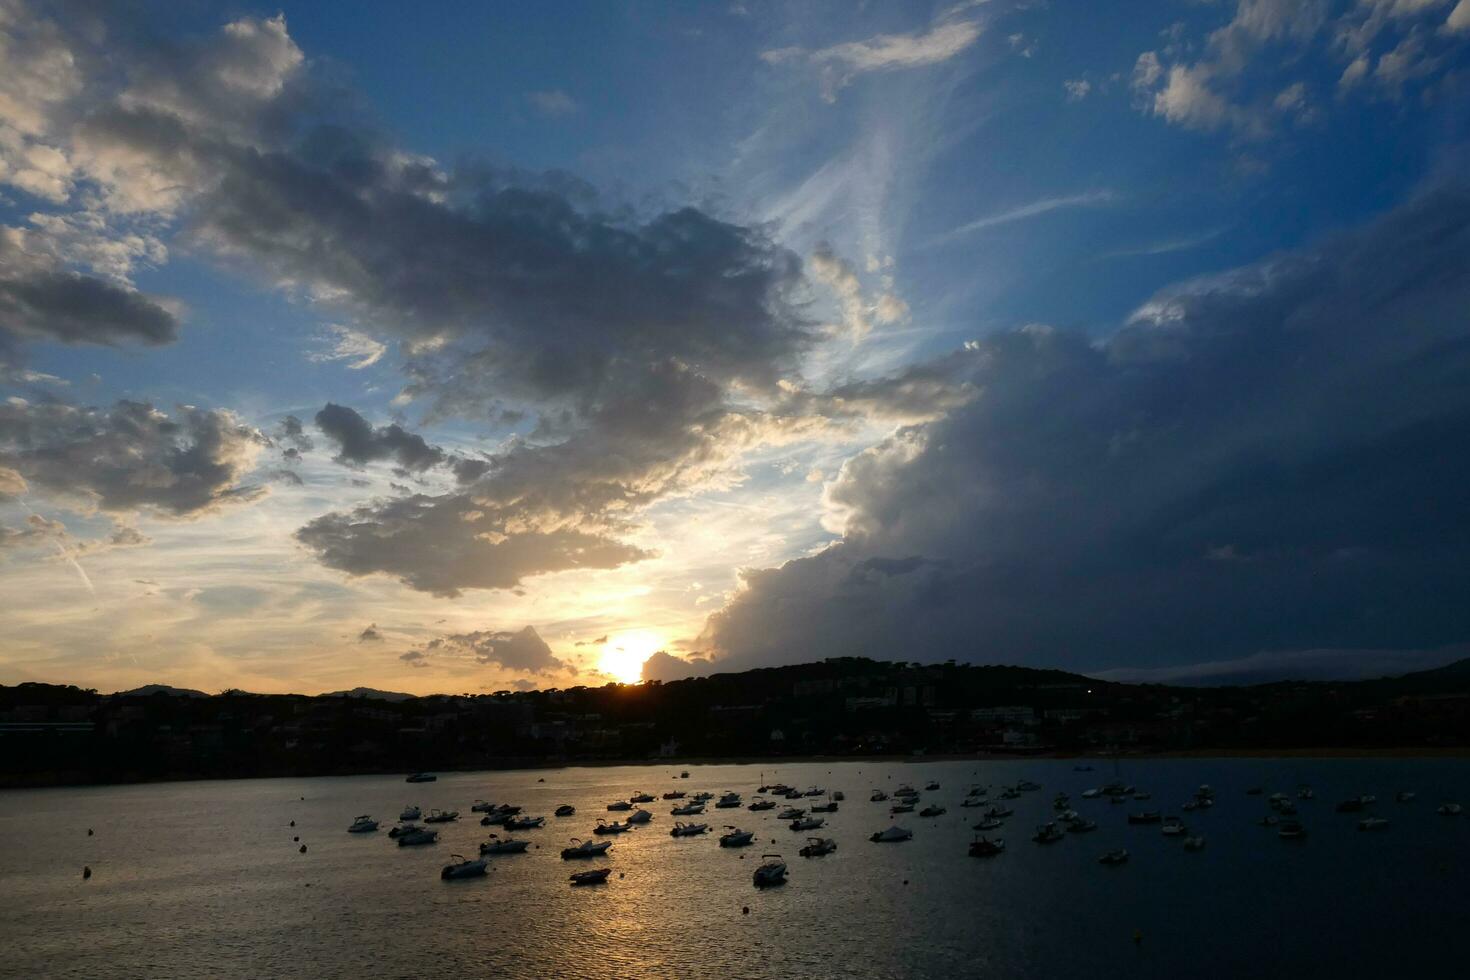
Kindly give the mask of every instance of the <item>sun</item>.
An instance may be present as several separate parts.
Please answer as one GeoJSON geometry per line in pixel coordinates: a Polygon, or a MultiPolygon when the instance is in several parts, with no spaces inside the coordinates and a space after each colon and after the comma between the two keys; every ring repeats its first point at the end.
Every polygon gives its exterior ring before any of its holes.
{"type": "Polygon", "coordinates": [[[655,652],[665,646],[664,638],[657,632],[645,629],[619,631],[610,635],[603,646],[597,669],[623,683],[636,683],[641,680],[643,663],[655,652]]]}

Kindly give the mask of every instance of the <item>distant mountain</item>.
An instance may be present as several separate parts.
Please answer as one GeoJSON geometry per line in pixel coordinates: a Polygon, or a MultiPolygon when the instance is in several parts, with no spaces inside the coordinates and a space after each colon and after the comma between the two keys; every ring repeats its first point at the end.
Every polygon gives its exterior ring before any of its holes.
{"type": "Polygon", "coordinates": [[[146,697],[158,694],[163,694],[171,696],[197,698],[207,698],[211,695],[201,691],[190,689],[185,689],[159,684],[150,684],[132,690],[116,692],[113,696],[120,697],[146,697]]]}
{"type": "Polygon", "coordinates": [[[375,699],[393,702],[399,702],[414,699],[416,695],[399,692],[394,692],[362,687],[358,687],[345,691],[328,692],[324,697],[345,697],[375,699]]]}
{"type": "Polygon", "coordinates": [[[1439,667],[1403,674],[1405,678],[1449,679],[1470,677],[1470,658],[1464,658],[1439,667]]]}

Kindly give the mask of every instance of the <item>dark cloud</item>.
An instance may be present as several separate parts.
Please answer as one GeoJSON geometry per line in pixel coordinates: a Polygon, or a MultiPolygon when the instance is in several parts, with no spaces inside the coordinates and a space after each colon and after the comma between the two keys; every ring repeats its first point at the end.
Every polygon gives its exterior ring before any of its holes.
{"type": "Polygon", "coordinates": [[[280,422],[277,431],[277,441],[286,444],[288,448],[283,451],[283,457],[293,461],[299,461],[301,454],[314,449],[314,442],[310,435],[306,433],[302,420],[293,415],[287,415],[280,422]]]}
{"type": "Polygon", "coordinates": [[[358,637],[359,642],[380,642],[384,639],[378,630],[375,622],[362,630],[358,637]]]}
{"type": "Polygon", "coordinates": [[[420,436],[409,432],[396,423],[375,428],[357,412],[349,407],[329,403],[315,415],[316,426],[340,449],[334,460],[345,465],[361,466],[371,462],[391,459],[406,470],[420,472],[446,462],[446,454],[437,447],[431,446],[420,436]]]}
{"type": "Polygon", "coordinates": [[[604,635],[593,640],[581,641],[576,641],[575,646],[579,647],[593,645],[601,645],[608,642],[608,635],[604,635]]]}
{"type": "Polygon", "coordinates": [[[697,656],[686,658],[679,658],[661,650],[651,655],[642,665],[641,678],[645,681],[672,681],[710,674],[715,671],[715,664],[713,660],[697,656]]]}
{"type": "Polygon", "coordinates": [[[116,514],[143,509],[170,517],[193,517],[228,504],[253,500],[266,493],[262,488],[242,482],[267,439],[230,412],[179,406],[172,417],[146,403],[123,400],[107,410],[55,402],[36,405],[13,399],[0,405],[0,466],[17,473],[33,486],[116,514]]]}
{"type": "Polygon", "coordinates": [[[471,660],[480,664],[493,664],[510,670],[538,674],[547,674],[570,669],[568,665],[554,656],[550,648],[533,627],[528,626],[519,631],[480,631],[442,636],[431,640],[420,649],[405,654],[399,659],[421,661],[432,657],[461,661],[471,660]]]}
{"type": "Polygon", "coordinates": [[[709,621],[703,642],[731,668],[843,653],[891,658],[894,652],[1092,668],[1234,659],[1264,651],[1443,646],[1470,637],[1470,607],[1454,598],[1470,590],[1470,495],[1470,319],[1470,192],[1450,187],[1414,200],[1371,226],[1312,249],[1160,293],[1105,343],[1038,327],[998,335],[974,345],[967,382],[980,395],[935,423],[905,428],[847,463],[826,496],[830,512],[846,529],[841,543],[819,554],[746,575],[746,589],[709,621]]]}

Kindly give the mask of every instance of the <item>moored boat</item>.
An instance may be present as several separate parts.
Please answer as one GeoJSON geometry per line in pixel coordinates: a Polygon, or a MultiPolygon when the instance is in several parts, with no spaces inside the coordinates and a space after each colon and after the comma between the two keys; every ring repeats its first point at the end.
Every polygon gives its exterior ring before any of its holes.
{"type": "Polygon", "coordinates": [[[762,854],[762,864],[756,868],[753,874],[753,881],[756,887],[761,888],[786,884],[787,865],[778,854],[762,854]]]}
{"type": "Polygon", "coordinates": [[[348,833],[366,833],[376,831],[379,827],[379,823],[368,815],[362,815],[355,818],[352,824],[348,829],[348,833]]]}
{"type": "Polygon", "coordinates": [[[577,838],[571,838],[573,846],[562,849],[561,854],[562,859],[566,860],[584,858],[599,857],[605,854],[612,845],[612,841],[597,841],[589,840],[583,841],[577,838]]]}
{"type": "Polygon", "coordinates": [[[573,886],[594,885],[606,883],[612,868],[602,868],[588,871],[574,873],[568,877],[573,886]]]}
{"type": "Polygon", "coordinates": [[[817,837],[808,837],[808,843],[799,850],[800,857],[817,857],[826,855],[836,850],[837,845],[834,839],[817,837]]]}
{"type": "Polygon", "coordinates": [[[870,835],[871,842],[900,842],[912,839],[913,834],[910,830],[894,825],[885,830],[870,835]]]}
{"type": "Polygon", "coordinates": [[[441,879],[450,880],[484,876],[487,870],[487,863],[483,858],[473,860],[467,859],[455,853],[452,857],[452,862],[441,869],[441,879]]]}

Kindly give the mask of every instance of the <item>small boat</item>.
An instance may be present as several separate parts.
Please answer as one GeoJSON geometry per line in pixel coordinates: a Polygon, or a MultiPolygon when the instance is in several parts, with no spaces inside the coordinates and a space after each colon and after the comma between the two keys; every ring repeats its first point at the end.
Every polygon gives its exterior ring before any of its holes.
{"type": "Polygon", "coordinates": [[[746,807],[748,810],[758,812],[773,809],[778,805],[773,801],[762,798],[758,798],[746,807]]]}
{"type": "Polygon", "coordinates": [[[814,805],[810,808],[810,812],[815,813],[826,813],[837,812],[838,808],[838,803],[832,800],[825,804],[814,805]]]}
{"type": "Polygon", "coordinates": [[[1183,842],[1183,849],[1189,851],[1198,851],[1203,849],[1206,844],[1206,839],[1202,836],[1187,836],[1183,842]]]}
{"type": "Polygon", "coordinates": [[[777,854],[762,854],[762,864],[756,868],[753,874],[753,881],[756,887],[760,888],[781,885],[786,882],[787,866],[783,859],[777,854]]]}
{"type": "Polygon", "coordinates": [[[931,781],[924,787],[925,791],[938,791],[940,788],[940,784],[936,781],[931,781]]]}
{"type": "Polygon", "coordinates": [[[557,807],[554,813],[555,816],[560,817],[573,816],[576,812],[575,807],[569,804],[564,804],[557,807]]]}
{"type": "Polygon", "coordinates": [[[999,855],[1004,849],[1004,840],[998,838],[993,840],[985,837],[972,842],[969,848],[969,857],[991,857],[999,855]]]}
{"type": "Polygon", "coordinates": [[[1396,802],[1412,802],[1416,797],[1416,793],[1412,791],[1402,790],[1396,794],[1396,802]]]}
{"type": "Polygon", "coordinates": [[[665,800],[673,800],[682,799],[686,796],[684,791],[670,791],[662,794],[662,798],[665,800]]]}
{"type": "Polygon", "coordinates": [[[982,797],[967,797],[959,803],[962,808],[969,808],[982,807],[987,805],[987,800],[982,797]]]}
{"type": "Polygon", "coordinates": [[[789,800],[801,799],[804,794],[799,790],[792,788],[782,794],[778,794],[789,800]]]}
{"type": "Polygon", "coordinates": [[[1053,804],[1054,810],[1066,810],[1070,808],[1070,798],[1068,794],[1064,793],[1059,793],[1054,797],[1053,804]]]}
{"type": "Polygon", "coordinates": [[[458,811],[442,811],[438,809],[431,809],[429,815],[424,818],[425,823],[445,823],[454,821],[458,819],[459,815],[458,811]]]}
{"type": "Polygon", "coordinates": [[[452,880],[484,876],[487,870],[487,863],[484,859],[468,860],[461,855],[455,854],[452,863],[444,866],[441,871],[441,879],[452,880]]]}
{"type": "Polygon", "coordinates": [[[423,828],[420,828],[403,833],[397,837],[398,846],[415,846],[433,844],[438,840],[438,831],[423,828]]]}
{"type": "Polygon", "coordinates": [[[1151,793],[1142,791],[1131,793],[1133,801],[1147,801],[1151,800],[1151,793]]]}
{"type": "Polygon", "coordinates": [[[677,837],[701,835],[708,831],[708,825],[701,823],[691,823],[677,822],[670,832],[671,836],[677,837]]]}
{"type": "Polygon", "coordinates": [[[986,818],[1003,819],[1012,816],[1014,811],[1010,808],[997,806],[992,806],[985,814],[986,818]]]}
{"type": "Polygon", "coordinates": [[[606,883],[612,868],[602,868],[572,874],[568,877],[573,886],[594,885],[606,883]]]}
{"type": "Polygon", "coordinates": [[[1067,822],[1067,831],[1073,833],[1082,833],[1096,830],[1098,826],[1097,822],[1087,819],[1079,818],[1067,822]]]}
{"type": "Polygon", "coordinates": [[[1094,799],[1099,798],[1102,794],[1102,790],[1099,788],[1091,788],[1082,792],[1081,797],[1084,799],[1094,799]]]}
{"type": "Polygon", "coordinates": [[[987,817],[974,825],[973,829],[980,831],[988,831],[998,829],[1003,826],[1003,822],[999,819],[987,817]]]}
{"type": "Polygon", "coordinates": [[[640,808],[632,813],[626,818],[626,822],[630,824],[642,824],[647,823],[653,819],[653,815],[650,811],[640,808]]]}
{"type": "Polygon", "coordinates": [[[886,801],[890,798],[887,793],[881,790],[874,790],[870,797],[870,802],[882,802],[886,801]]]}
{"type": "Polygon", "coordinates": [[[1080,819],[1080,815],[1074,810],[1068,809],[1056,814],[1056,820],[1067,823],[1080,819]]]}
{"type": "Polygon", "coordinates": [[[1308,786],[1304,786],[1298,789],[1297,795],[1298,799],[1305,800],[1309,800],[1314,799],[1314,792],[1312,788],[1308,786]]]}
{"type": "Polygon", "coordinates": [[[1125,849],[1115,849],[1106,852],[1098,858],[1099,864],[1114,866],[1123,864],[1127,862],[1129,858],[1129,852],[1125,849]]]}
{"type": "Polygon", "coordinates": [[[705,806],[701,803],[693,802],[684,805],[675,807],[670,810],[672,816],[689,816],[702,814],[705,806]]]}
{"type": "Polygon", "coordinates": [[[520,806],[505,804],[501,804],[495,808],[494,813],[509,816],[515,815],[520,813],[522,809],[520,806]]]}
{"type": "Polygon", "coordinates": [[[419,772],[409,775],[404,782],[411,783],[422,783],[433,782],[437,780],[437,776],[433,774],[424,772],[419,772]]]}
{"type": "Polygon", "coordinates": [[[1016,789],[1021,792],[1025,792],[1038,791],[1042,788],[1040,784],[1027,780],[1021,780],[1016,785],[1016,789]]]}
{"type": "Polygon", "coordinates": [[[693,795],[691,799],[696,802],[703,803],[708,801],[714,798],[714,793],[703,791],[693,795]]]}
{"type": "Polygon", "coordinates": [[[927,818],[942,815],[946,813],[946,808],[932,804],[919,811],[918,816],[927,818]]]}
{"type": "Polygon", "coordinates": [[[528,817],[512,816],[505,821],[504,826],[508,831],[538,829],[544,826],[545,818],[540,816],[534,817],[528,817]]]}
{"type": "Polygon", "coordinates": [[[894,825],[886,830],[874,833],[870,837],[871,842],[900,842],[912,839],[912,831],[894,825]]]}
{"type": "Polygon", "coordinates": [[[348,833],[365,833],[377,831],[379,823],[367,815],[362,815],[355,818],[352,824],[348,829],[348,833]]]}
{"type": "Polygon", "coordinates": [[[808,858],[823,856],[836,850],[837,844],[833,838],[809,837],[806,845],[799,850],[800,856],[808,858]]]}
{"type": "Polygon", "coordinates": [[[1272,815],[1265,815],[1257,822],[1259,826],[1267,827],[1276,826],[1279,822],[1279,817],[1272,815]]]}
{"type": "Polygon", "coordinates": [[[742,799],[738,793],[730,792],[725,792],[715,804],[716,808],[737,808],[743,805],[742,799]]]}
{"type": "Polygon", "coordinates": [[[1128,814],[1128,822],[1131,824],[1148,824],[1159,823],[1162,818],[1159,811],[1142,811],[1128,814]]]}
{"type": "Polygon", "coordinates": [[[1293,820],[1283,822],[1278,829],[1278,837],[1290,840],[1298,840],[1303,839],[1307,836],[1307,832],[1303,825],[1297,821],[1293,820]]]}
{"type": "Polygon", "coordinates": [[[1365,805],[1369,805],[1376,802],[1376,795],[1368,794],[1364,794],[1359,797],[1359,800],[1365,805]]]}
{"type": "Polygon", "coordinates": [[[811,830],[820,829],[824,824],[824,819],[815,817],[805,817],[807,818],[794,820],[789,825],[790,829],[797,832],[811,830]]]}
{"type": "Polygon", "coordinates": [[[1288,801],[1276,805],[1274,808],[1277,813],[1289,816],[1296,815],[1298,811],[1295,805],[1288,801]]]}
{"type": "Polygon", "coordinates": [[[606,835],[623,833],[631,829],[631,825],[626,823],[614,822],[610,824],[604,821],[599,821],[594,829],[594,833],[606,835]]]}
{"type": "Polygon", "coordinates": [[[890,814],[910,813],[914,811],[915,807],[913,803],[909,802],[905,802],[896,804],[890,807],[890,814]]]}
{"type": "Polygon", "coordinates": [[[1188,812],[1196,810],[1199,808],[1199,804],[1195,801],[1188,801],[1181,805],[1181,810],[1188,812]]]}
{"type": "Polygon", "coordinates": [[[999,799],[1006,800],[1012,800],[1019,799],[1021,794],[1017,789],[1007,787],[998,796],[999,799]]]}
{"type": "Polygon", "coordinates": [[[830,795],[830,799],[834,801],[845,801],[845,793],[839,789],[838,791],[833,791],[830,795]]]}
{"type": "Polygon", "coordinates": [[[804,795],[809,797],[816,796],[825,796],[827,791],[823,788],[812,786],[805,791],[804,795]]]}
{"type": "Polygon", "coordinates": [[[629,802],[636,804],[640,804],[650,802],[654,802],[655,798],[652,794],[644,793],[637,793],[629,798],[629,802]]]}
{"type": "Polygon", "coordinates": [[[480,855],[524,853],[531,842],[523,840],[515,840],[510,838],[500,839],[495,835],[491,835],[490,839],[478,845],[480,855]]]}
{"type": "Polygon", "coordinates": [[[1461,804],[1454,802],[1446,802],[1437,807],[1437,813],[1446,816],[1459,816],[1462,812],[1462,808],[1461,804]]]}
{"type": "Polygon", "coordinates": [[[617,801],[607,805],[606,810],[610,812],[621,812],[633,809],[633,804],[628,801],[617,801]]]}
{"type": "Polygon", "coordinates": [[[409,805],[402,810],[399,817],[399,821],[411,821],[420,819],[422,815],[421,809],[415,805],[409,805]]]}
{"type": "Polygon", "coordinates": [[[425,829],[418,825],[413,823],[404,823],[391,829],[388,834],[390,839],[396,839],[410,833],[418,832],[425,829]]]}
{"type": "Polygon", "coordinates": [[[689,778],[689,771],[681,771],[678,778],[685,779],[689,778]]]}
{"type": "Polygon", "coordinates": [[[732,826],[727,828],[730,832],[722,835],[719,839],[719,846],[728,848],[748,846],[753,843],[754,832],[740,830],[732,826]]]}
{"type": "Polygon", "coordinates": [[[1049,822],[1039,826],[1032,838],[1033,841],[1039,844],[1047,844],[1062,840],[1065,836],[1055,823],[1049,822]]]}
{"type": "Polygon", "coordinates": [[[777,814],[777,819],[784,820],[795,820],[803,818],[806,814],[806,810],[802,808],[788,807],[777,814]]]}
{"type": "Polygon", "coordinates": [[[595,841],[591,840],[583,841],[577,838],[571,838],[573,846],[562,849],[561,854],[562,859],[566,860],[584,858],[599,857],[605,854],[612,845],[612,841],[595,841]]]}
{"type": "Polygon", "coordinates": [[[1179,818],[1171,816],[1163,820],[1161,828],[1161,834],[1168,836],[1181,836],[1187,833],[1187,827],[1179,818]]]}
{"type": "Polygon", "coordinates": [[[1386,818],[1374,816],[1362,819],[1358,823],[1358,829],[1361,831],[1371,831],[1384,829],[1389,826],[1389,820],[1386,818]]]}
{"type": "Polygon", "coordinates": [[[494,826],[506,824],[512,817],[512,815],[499,812],[484,815],[480,822],[480,826],[494,826]]]}
{"type": "Polygon", "coordinates": [[[476,799],[470,808],[470,812],[492,812],[495,808],[495,804],[480,799],[476,799]]]}

